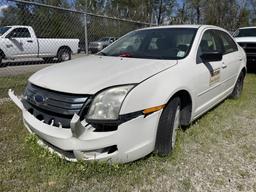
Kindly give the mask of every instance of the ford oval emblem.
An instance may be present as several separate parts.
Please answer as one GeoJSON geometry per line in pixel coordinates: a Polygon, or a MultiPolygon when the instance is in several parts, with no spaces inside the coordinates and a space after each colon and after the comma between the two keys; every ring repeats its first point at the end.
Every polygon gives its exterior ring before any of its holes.
{"type": "Polygon", "coordinates": [[[38,94],[34,96],[34,101],[38,104],[43,104],[46,100],[46,98],[44,96],[40,95],[39,96],[38,94]]]}

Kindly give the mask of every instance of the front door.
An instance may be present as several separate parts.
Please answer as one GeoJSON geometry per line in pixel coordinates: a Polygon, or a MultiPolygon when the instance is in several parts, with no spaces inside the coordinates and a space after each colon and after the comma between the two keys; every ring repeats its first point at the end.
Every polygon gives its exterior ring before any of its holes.
{"type": "Polygon", "coordinates": [[[29,57],[36,56],[37,54],[38,49],[37,46],[37,42],[32,38],[30,33],[28,29],[26,28],[15,28],[6,36],[5,40],[5,44],[6,48],[12,57],[29,57]]]}
{"type": "Polygon", "coordinates": [[[196,91],[197,98],[195,115],[198,116],[205,112],[207,110],[219,101],[223,88],[222,89],[221,76],[222,71],[221,64],[222,66],[222,61],[207,62],[203,62],[201,58],[200,57],[203,53],[212,52],[218,52],[221,50],[221,46],[214,35],[214,31],[210,29],[209,29],[204,32],[204,33],[201,39],[197,54],[196,71],[197,76],[195,80],[198,84],[194,87],[197,87],[195,91],[196,91]]]}

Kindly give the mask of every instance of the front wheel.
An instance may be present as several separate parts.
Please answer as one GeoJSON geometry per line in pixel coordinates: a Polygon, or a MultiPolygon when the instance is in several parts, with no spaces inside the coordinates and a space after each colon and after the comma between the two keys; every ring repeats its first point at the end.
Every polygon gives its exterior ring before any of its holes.
{"type": "Polygon", "coordinates": [[[5,64],[2,63],[3,57],[4,56],[0,55],[0,67],[5,67],[5,64]]]}
{"type": "Polygon", "coordinates": [[[61,62],[71,60],[71,51],[69,49],[65,48],[61,48],[58,53],[57,57],[59,62],[61,62]]]}
{"type": "Polygon", "coordinates": [[[243,72],[241,72],[238,78],[232,93],[231,92],[230,98],[233,99],[238,99],[241,95],[243,88],[244,80],[245,76],[243,72]]]}
{"type": "Polygon", "coordinates": [[[174,148],[175,147],[177,131],[180,125],[180,104],[181,102],[179,97],[176,97],[171,100],[167,105],[165,109],[164,109],[160,118],[157,132],[155,148],[155,151],[158,155],[163,156],[169,155],[174,148]]]}

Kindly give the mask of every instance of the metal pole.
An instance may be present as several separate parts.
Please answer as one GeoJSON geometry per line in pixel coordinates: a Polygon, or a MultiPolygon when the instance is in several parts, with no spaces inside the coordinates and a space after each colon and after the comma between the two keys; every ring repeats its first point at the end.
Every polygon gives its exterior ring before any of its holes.
{"type": "Polygon", "coordinates": [[[85,27],[84,28],[85,32],[84,30],[85,34],[85,54],[88,55],[88,39],[87,24],[87,15],[85,12],[84,17],[85,27]]]}
{"type": "Polygon", "coordinates": [[[84,17],[85,27],[84,31],[85,29],[85,54],[88,55],[89,54],[88,49],[88,36],[87,21],[87,0],[85,0],[85,12],[84,17]]]}

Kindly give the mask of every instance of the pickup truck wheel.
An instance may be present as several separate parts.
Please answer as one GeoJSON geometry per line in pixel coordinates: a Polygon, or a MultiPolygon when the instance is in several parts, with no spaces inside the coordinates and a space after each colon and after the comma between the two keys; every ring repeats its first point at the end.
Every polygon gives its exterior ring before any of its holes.
{"type": "Polygon", "coordinates": [[[155,151],[159,156],[164,156],[169,155],[174,148],[175,147],[177,131],[180,125],[180,99],[179,97],[175,97],[175,98],[171,100],[163,111],[160,118],[158,126],[157,134],[156,138],[155,151]]]}
{"type": "Polygon", "coordinates": [[[59,62],[71,60],[71,51],[69,49],[63,48],[59,50],[57,57],[59,62]]]}
{"type": "Polygon", "coordinates": [[[233,99],[238,99],[241,95],[243,88],[244,78],[245,76],[243,72],[241,72],[238,78],[232,93],[231,92],[230,98],[233,99]]]}
{"type": "Polygon", "coordinates": [[[48,63],[52,63],[54,59],[53,57],[48,57],[50,58],[43,58],[44,61],[48,63]]]}

